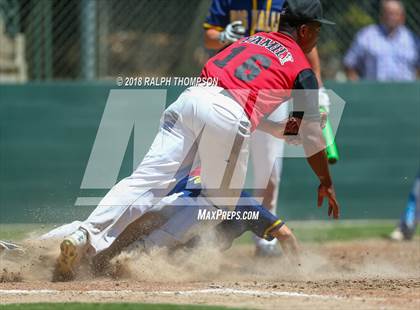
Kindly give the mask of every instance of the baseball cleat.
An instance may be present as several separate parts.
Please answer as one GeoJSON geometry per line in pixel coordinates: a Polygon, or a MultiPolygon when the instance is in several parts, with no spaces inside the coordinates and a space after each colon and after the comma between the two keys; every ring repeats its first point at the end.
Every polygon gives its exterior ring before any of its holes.
{"type": "Polygon", "coordinates": [[[255,236],[254,238],[255,244],[255,256],[258,257],[270,258],[271,257],[280,257],[282,254],[281,250],[276,239],[274,239],[270,241],[255,236]]]}
{"type": "Polygon", "coordinates": [[[403,241],[404,239],[404,235],[399,227],[398,227],[389,235],[389,239],[391,239],[393,241],[403,241]]]}
{"type": "Polygon", "coordinates": [[[53,276],[53,281],[69,281],[74,279],[76,270],[80,261],[82,257],[83,251],[87,243],[87,234],[83,229],[79,229],[64,239],[60,245],[60,254],[57,260],[53,276]]]}

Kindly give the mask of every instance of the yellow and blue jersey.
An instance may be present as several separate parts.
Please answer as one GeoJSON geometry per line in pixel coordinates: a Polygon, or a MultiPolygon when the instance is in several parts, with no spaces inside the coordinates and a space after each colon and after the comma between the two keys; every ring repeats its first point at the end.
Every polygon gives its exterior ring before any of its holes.
{"type": "Polygon", "coordinates": [[[257,32],[262,32],[279,31],[280,16],[284,6],[285,0],[213,0],[207,17],[203,26],[206,29],[215,29],[221,31],[230,23],[237,20],[241,20],[245,27],[247,36],[255,34],[257,32]]]}

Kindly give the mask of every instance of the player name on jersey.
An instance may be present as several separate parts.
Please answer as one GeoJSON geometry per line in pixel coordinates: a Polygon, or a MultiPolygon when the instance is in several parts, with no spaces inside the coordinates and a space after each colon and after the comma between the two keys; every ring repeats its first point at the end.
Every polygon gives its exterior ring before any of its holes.
{"type": "Polygon", "coordinates": [[[251,34],[262,31],[269,32],[274,31],[274,32],[278,31],[280,22],[281,12],[277,11],[266,12],[266,10],[259,10],[253,9],[249,12],[245,9],[241,10],[230,10],[230,21],[241,20],[245,28],[251,30],[251,34]],[[248,21],[251,21],[251,24],[249,25],[248,21]]]}
{"type": "Polygon", "coordinates": [[[253,44],[263,47],[264,47],[276,56],[279,60],[281,64],[282,65],[283,65],[287,62],[294,62],[293,56],[292,55],[285,46],[278,42],[274,40],[264,37],[258,35],[254,35],[246,38],[242,41],[242,43],[246,43],[253,44]]]}

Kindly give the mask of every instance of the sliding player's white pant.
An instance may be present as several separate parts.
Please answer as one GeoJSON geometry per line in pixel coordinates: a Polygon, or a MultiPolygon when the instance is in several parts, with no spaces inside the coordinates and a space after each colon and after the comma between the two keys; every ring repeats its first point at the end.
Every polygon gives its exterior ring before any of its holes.
{"type": "MultiPolygon", "coordinates": [[[[191,166],[201,165],[202,195],[207,205],[214,205],[224,208],[234,208],[237,203],[245,179],[249,148],[250,123],[248,118],[240,105],[232,99],[222,93],[222,89],[218,87],[191,87],[182,93],[175,103],[165,110],[161,122],[161,127],[148,153],[132,175],[122,180],[112,188],[88,218],[81,226],[88,232],[90,242],[95,254],[107,249],[126,228],[130,224],[148,212],[157,211],[168,203],[169,197],[164,198],[173,188],[175,184],[189,173],[191,166]],[[232,193],[229,189],[239,189],[232,193]],[[219,189],[216,192],[210,189],[219,189]]],[[[215,225],[220,221],[214,221],[215,225]]]]}
{"type": "Polygon", "coordinates": [[[83,222],[81,221],[74,221],[74,222],[62,225],[44,234],[40,237],[39,238],[40,240],[55,239],[60,239],[64,238],[68,236],[77,230],[81,226],[83,222]]]}
{"type": "MultiPolygon", "coordinates": [[[[268,208],[272,213],[276,215],[277,204],[282,168],[284,148],[284,140],[276,138],[269,134],[256,129],[251,135],[250,146],[251,161],[253,165],[254,185],[254,189],[267,189],[268,185],[267,181],[270,180],[271,186],[273,186],[267,193],[268,199],[264,202],[264,207],[268,208]]],[[[283,103],[267,118],[273,121],[281,121],[287,118],[288,114],[288,103],[283,103]]],[[[268,247],[276,245],[277,239],[270,241],[254,236],[254,239],[257,246],[262,247],[268,247]]]]}
{"type": "MultiPolygon", "coordinates": [[[[199,210],[205,210],[210,212],[217,211],[217,208],[211,204],[206,205],[201,205],[200,207],[192,206],[172,206],[168,201],[168,205],[160,213],[165,221],[162,225],[153,230],[147,235],[140,235],[140,239],[144,241],[144,246],[146,251],[149,252],[155,248],[173,248],[177,246],[184,245],[194,237],[199,235],[200,233],[209,228],[209,226],[213,226],[219,221],[205,221],[199,220],[198,214],[199,210]]],[[[74,221],[74,222],[57,227],[39,237],[40,240],[47,240],[51,239],[60,240],[72,234],[83,225],[83,221],[74,221]]],[[[197,197],[194,201],[205,199],[204,197],[197,197]]]]}

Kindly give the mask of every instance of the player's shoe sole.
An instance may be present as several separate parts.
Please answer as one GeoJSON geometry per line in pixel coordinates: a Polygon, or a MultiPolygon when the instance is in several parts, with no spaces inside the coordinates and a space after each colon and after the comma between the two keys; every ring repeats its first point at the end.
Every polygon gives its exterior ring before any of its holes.
{"type": "Polygon", "coordinates": [[[80,262],[83,249],[87,242],[87,238],[84,231],[79,231],[64,239],[60,245],[60,254],[57,259],[55,269],[53,275],[53,281],[58,282],[66,281],[70,281],[74,279],[77,267],[79,262],[80,262]]]}

